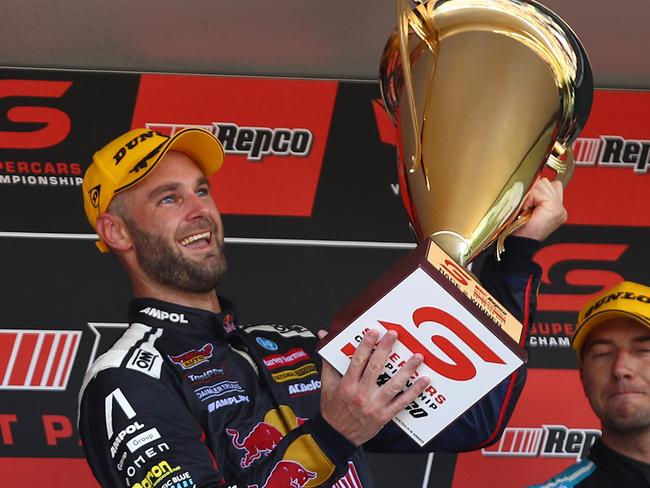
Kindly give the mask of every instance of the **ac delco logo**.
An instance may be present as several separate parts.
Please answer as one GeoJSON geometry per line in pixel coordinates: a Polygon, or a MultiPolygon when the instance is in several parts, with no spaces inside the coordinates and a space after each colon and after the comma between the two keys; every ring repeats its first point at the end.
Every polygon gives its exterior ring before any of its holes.
{"type": "Polygon", "coordinates": [[[71,130],[71,120],[67,113],[58,108],[43,106],[38,103],[44,100],[60,99],[73,83],[69,81],[30,80],[6,80],[0,80],[0,99],[23,98],[34,98],[33,103],[28,105],[19,105],[9,108],[3,116],[17,128],[25,127],[24,130],[0,131],[0,147],[7,149],[39,149],[51,147],[65,140],[71,130]],[[30,128],[35,125],[39,126],[35,130],[30,128]]]}
{"type": "Polygon", "coordinates": [[[597,138],[578,138],[573,146],[577,166],[595,166],[619,168],[629,168],[639,174],[646,174],[650,165],[650,140],[643,140],[625,139],[619,136],[601,136],[597,138]]]}

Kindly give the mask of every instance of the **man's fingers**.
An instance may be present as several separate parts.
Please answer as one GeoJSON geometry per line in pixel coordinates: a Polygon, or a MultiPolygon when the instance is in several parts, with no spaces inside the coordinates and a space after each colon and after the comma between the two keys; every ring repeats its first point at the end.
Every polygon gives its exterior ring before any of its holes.
{"type": "Polygon", "coordinates": [[[356,382],[361,378],[366,367],[368,360],[377,341],[378,333],[376,330],[369,330],[364,336],[352,357],[347,371],[344,376],[349,379],[356,382]]]}
{"type": "Polygon", "coordinates": [[[392,418],[400,412],[410,403],[420,395],[430,383],[430,379],[427,377],[419,377],[408,389],[398,396],[387,406],[386,411],[387,415],[392,418]]]}
{"type": "Polygon", "coordinates": [[[553,189],[555,193],[556,197],[558,197],[560,204],[561,202],[562,204],[563,200],[564,187],[561,181],[556,180],[551,183],[553,189]]]}
{"type": "Polygon", "coordinates": [[[535,185],[534,189],[538,194],[538,200],[548,199],[559,200],[560,204],[562,201],[564,188],[560,180],[556,180],[550,181],[547,177],[542,177],[535,185]]]}
{"type": "Polygon", "coordinates": [[[374,351],[370,357],[360,381],[361,386],[365,388],[369,388],[375,385],[379,376],[384,369],[389,354],[397,339],[397,332],[390,330],[381,338],[374,351]]]}
{"type": "Polygon", "coordinates": [[[398,393],[402,391],[408,380],[413,377],[417,368],[419,367],[423,360],[423,356],[421,354],[417,353],[410,358],[389,381],[384,384],[381,388],[380,393],[382,400],[388,402],[392,400],[398,393]]]}

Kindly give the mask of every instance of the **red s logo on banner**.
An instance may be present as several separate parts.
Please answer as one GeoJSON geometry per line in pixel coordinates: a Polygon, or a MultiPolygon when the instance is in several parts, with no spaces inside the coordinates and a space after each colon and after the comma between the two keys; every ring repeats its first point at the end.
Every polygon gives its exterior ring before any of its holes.
{"type": "MultiPolygon", "coordinates": [[[[476,368],[472,361],[446,337],[439,335],[431,335],[431,341],[445,353],[453,362],[449,363],[436,356],[427,349],[400,324],[379,321],[385,328],[396,331],[401,342],[414,353],[418,352],[423,355],[425,364],[433,370],[450,379],[458,381],[468,381],[476,376],[476,368]]],[[[413,315],[414,326],[419,327],[426,322],[435,322],[445,327],[451,331],[486,362],[497,364],[505,364],[505,362],[460,321],[445,311],[434,307],[423,307],[416,310],[413,315]]]]}
{"type": "MultiPolygon", "coordinates": [[[[441,359],[423,346],[420,341],[407,331],[402,325],[389,322],[379,321],[379,323],[387,329],[397,331],[399,340],[412,352],[422,354],[426,365],[434,371],[447,378],[458,381],[468,381],[476,376],[476,367],[464,353],[446,337],[439,335],[432,335],[430,340],[452,360],[451,364],[441,359]]],[[[443,326],[452,332],[486,362],[497,364],[504,364],[506,363],[459,320],[447,312],[436,307],[421,307],[413,313],[414,326],[419,327],[426,322],[434,322],[443,326]]],[[[349,343],[340,349],[347,357],[351,357],[357,348],[349,343]]]]}
{"type": "MultiPolygon", "coordinates": [[[[604,269],[584,269],[579,268],[568,270],[563,277],[567,285],[587,287],[600,287],[591,294],[578,293],[572,294],[540,293],[538,299],[538,310],[567,311],[577,312],[589,300],[606,289],[624,280],[623,276],[615,271],[604,269]]],[[[614,263],[619,260],[629,246],[625,244],[576,243],[562,243],[543,247],[536,253],[534,260],[543,268],[542,281],[545,285],[553,285],[549,272],[555,265],[569,261],[599,261],[603,263],[614,263]]]]}
{"type": "MultiPolygon", "coordinates": [[[[50,107],[28,106],[17,106],[7,110],[6,117],[9,121],[18,123],[45,124],[42,128],[31,131],[0,131],[0,147],[15,149],[39,149],[53,146],[64,140],[70,132],[71,126],[70,116],[62,110],[50,107]]],[[[14,97],[61,98],[73,83],[68,81],[28,80],[0,80],[0,99],[14,97]]]]}

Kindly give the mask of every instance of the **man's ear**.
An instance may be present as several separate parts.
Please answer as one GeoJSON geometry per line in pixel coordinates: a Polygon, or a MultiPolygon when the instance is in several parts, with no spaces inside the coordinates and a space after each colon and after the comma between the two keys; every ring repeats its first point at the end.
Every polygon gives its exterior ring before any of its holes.
{"type": "Polygon", "coordinates": [[[100,238],[107,244],[109,248],[120,251],[128,251],[132,246],[132,241],[126,225],[123,219],[117,215],[109,213],[103,213],[98,216],[96,226],[96,230],[100,238]]]}

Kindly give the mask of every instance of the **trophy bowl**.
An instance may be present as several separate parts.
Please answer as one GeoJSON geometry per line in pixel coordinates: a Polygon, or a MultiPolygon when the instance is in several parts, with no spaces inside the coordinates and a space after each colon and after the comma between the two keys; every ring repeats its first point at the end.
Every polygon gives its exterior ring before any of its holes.
{"type": "Polygon", "coordinates": [[[529,0],[431,0],[413,5],[409,0],[397,0],[397,27],[388,40],[381,59],[380,84],[384,104],[397,128],[398,172],[402,197],[413,228],[420,240],[429,237],[461,265],[466,265],[496,239],[501,239],[514,230],[525,197],[546,165],[556,171],[558,178],[567,181],[573,169],[572,145],[588,118],[593,96],[593,79],[587,55],[578,38],[564,21],[546,7],[529,0]]]}

